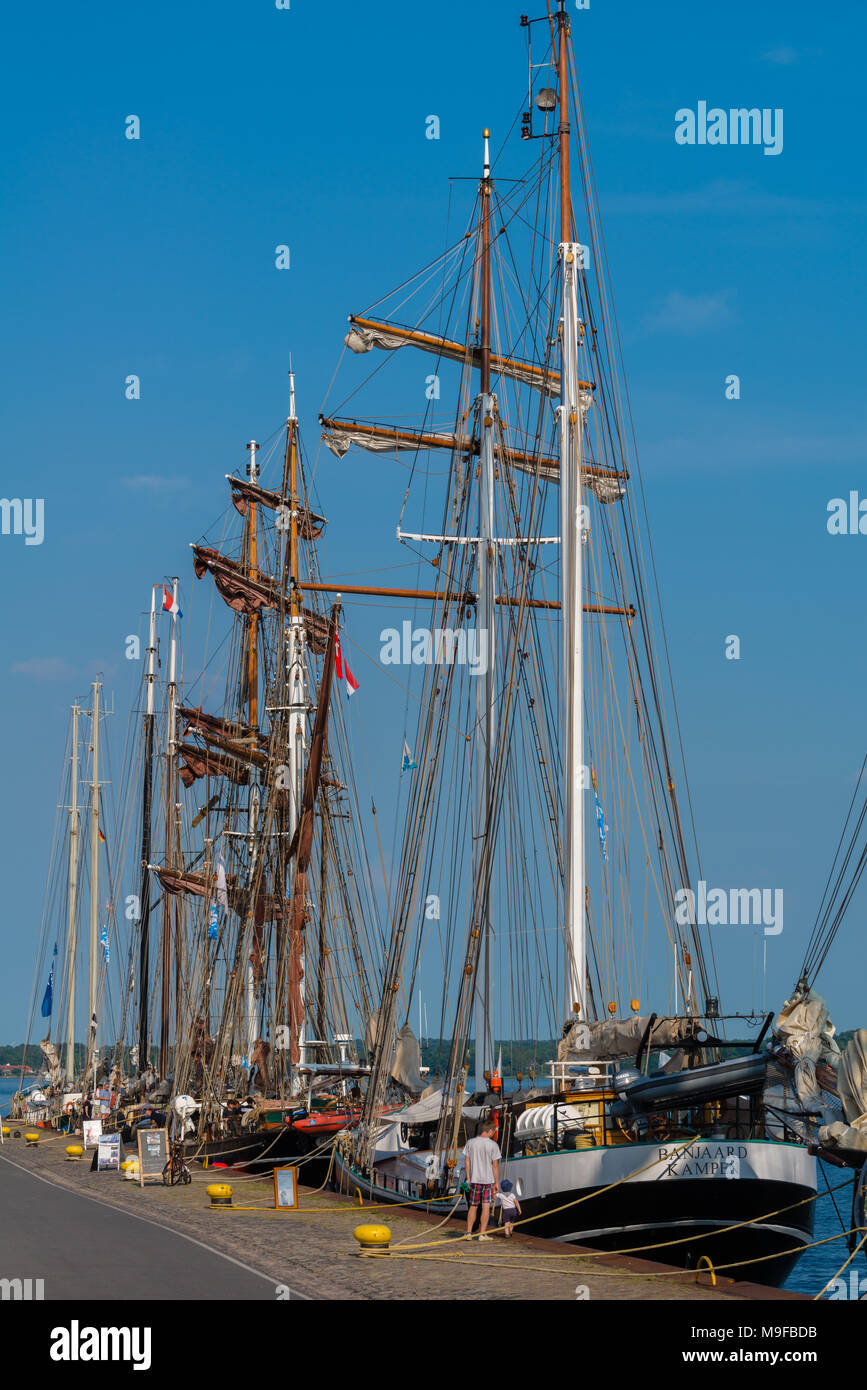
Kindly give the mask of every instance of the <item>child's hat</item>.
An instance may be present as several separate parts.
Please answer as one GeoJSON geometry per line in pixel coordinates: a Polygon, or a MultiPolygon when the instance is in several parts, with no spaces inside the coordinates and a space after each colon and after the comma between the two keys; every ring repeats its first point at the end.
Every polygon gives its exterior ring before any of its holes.
{"type": "Polygon", "coordinates": [[[500,1185],[501,1190],[505,1192],[511,1192],[513,1185],[511,1181],[506,1179],[500,1185]]]}

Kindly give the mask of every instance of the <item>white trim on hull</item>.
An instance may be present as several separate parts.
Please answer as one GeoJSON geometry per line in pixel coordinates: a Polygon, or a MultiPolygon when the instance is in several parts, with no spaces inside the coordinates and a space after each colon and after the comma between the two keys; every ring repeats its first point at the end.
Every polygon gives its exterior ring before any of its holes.
{"type": "Polygon", "coordinates": [[[668,1182],[680,1179],[784,1182],[816,1190],[816,1161],[803,1146],[773,1141],[698,1139],[689,1142],[637,1143],[508,1159],[503,1166],[505,1175],[518,1185],[519,1199],[547,1198],[559,1192],[603,1187],[615,1182],[668,1182]]]}

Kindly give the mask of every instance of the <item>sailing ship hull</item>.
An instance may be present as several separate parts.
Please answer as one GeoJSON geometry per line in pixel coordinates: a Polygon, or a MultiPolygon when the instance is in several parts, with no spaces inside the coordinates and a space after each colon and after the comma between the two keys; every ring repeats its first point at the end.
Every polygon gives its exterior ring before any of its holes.
{"type": "MultiPolygon", "coordinates": [[[[802,1146],[770,1141],[733,1141],[708,1138],[689,1143],[639,1143],[510,1158],[504,1166],[519,1198],[524,1218],[533,1217],[527,1234],[602,1250],[641,1254],[665,1264],[695,1269],[704,1255],[727,1277],[772,1285],[781,1284],[794,1267],[804,1246],[811,1240],[817,1180],[815,1159],[802,1146]]],[[[422,1184],[413,1182],[420,1166],[392,1157],[377,1165],[377,1176],[372,1180],[358,1173],[338,1154],[338,1178],[373,1199],[428,1207],[422,1184]]],[[[455,1214],[466,1212],[466,1202],[460,1201],[455,1214]]]]}
{"type": "Polygon", "coordinates": [[[729,1277],[776,1285],[786,1279],[812,1235],[816,1178],[815,1159],[801,1146],[773,1142],[700,1139],[690,1144],[642,1144],[513,1159],[507,1164],[525,1215],[534,1217],[533,1234],[610,1251],[648,1249],[648,1255],[663,1262],[693,1268],[704,1255],[729,1277]]]}

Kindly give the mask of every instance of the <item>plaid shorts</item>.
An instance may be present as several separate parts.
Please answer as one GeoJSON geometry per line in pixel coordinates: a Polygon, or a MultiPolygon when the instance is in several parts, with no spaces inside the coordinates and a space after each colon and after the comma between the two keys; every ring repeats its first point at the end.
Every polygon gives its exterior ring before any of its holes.
{"type": "Polygon", "coordinates": [[[470,1192],[467,1204],[471,1207],[486,1204],[490,1204],[492,1199],[493,1184],[480,1184],[472,1183],[470,1186],[470,1192]]]}

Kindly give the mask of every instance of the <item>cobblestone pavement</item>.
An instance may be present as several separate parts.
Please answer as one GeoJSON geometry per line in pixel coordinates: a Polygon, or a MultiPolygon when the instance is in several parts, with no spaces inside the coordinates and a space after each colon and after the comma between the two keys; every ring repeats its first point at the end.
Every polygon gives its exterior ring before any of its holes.
{"type": "MultiPolygon", "coordinates": [[[[499,1234],[488,1245],[458,1240],[464,1223],[398,1208],[360,1208],[337,1194],[300,1188],[298,1212],[273,1210],[273,1178],[248,1175],[242,1171],[195,1170],[190,1186],[170,1188],[150,1183],[143,1188],[112,1173],[90,1172],[90,1154],[75,1163],[65,1159],[66,1136],[49,1138],[30,1149],[20,1140],[7,1140],[0,1150],[0,1157],[56,1184],[188,1236],[273,1279],[276,1298],[300,1297],[348,1300],[535,1300],[708,1300],[801,1298],[794,1294],[723,1280],[713,1289],[697,1283],[695,1273],[673,1272],[666,1266],[632,1258],[582,1254],[576,1248],[517,1234],[508,1242],[499,1234]],[[387,1257],[361,1257],[352,1230],[366,1218],[389,1225],[392,1251],[387,1257]],[[213,1181],[231,1182],[234,1208],[211,1210],[205,1188],[213,1181]]],[[[11,1199],[11,1183],[3,1183],[5,1163],[0,1161],[0,1225],[4,1204],[11,1199]]],[[[203,1296],[190,1286],[188,1298],[203,1296]]]]}

